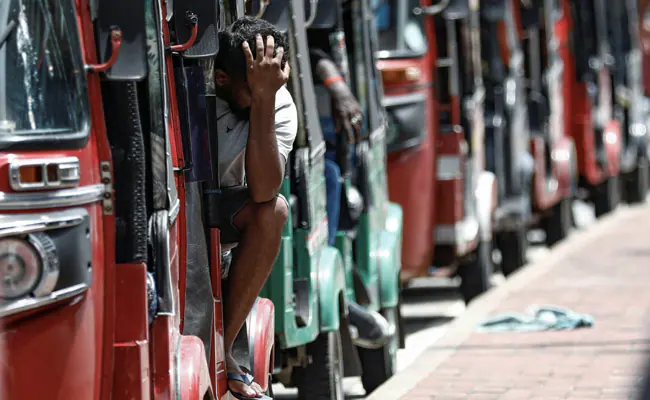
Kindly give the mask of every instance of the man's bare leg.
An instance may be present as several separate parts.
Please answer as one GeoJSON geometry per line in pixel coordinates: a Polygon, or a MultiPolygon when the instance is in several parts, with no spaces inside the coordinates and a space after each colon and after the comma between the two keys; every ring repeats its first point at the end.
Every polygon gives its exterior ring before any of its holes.
{"type": "MultiPolygon", "coordinates": [[[[239,243],[237,253],[230,271],[228,281],[228,289],[224,303],[224,340],[227,368],[228,372],[242,372],[232,356],[232,347],[236,337],[243,325],[254,303],[269,275],[279,251],[282,229],[288,217],[288,208],[284,199],[277,198],[269,202],[260,204],[249,202],[235,217],[233,221],[235,226],[242,232],[242,237],[239,243]]],[[[229,385],[230,389],[249,397],[255,397],[260,394],[259,386],[249,387],[242,382],[230,380],[229,385]]]]}

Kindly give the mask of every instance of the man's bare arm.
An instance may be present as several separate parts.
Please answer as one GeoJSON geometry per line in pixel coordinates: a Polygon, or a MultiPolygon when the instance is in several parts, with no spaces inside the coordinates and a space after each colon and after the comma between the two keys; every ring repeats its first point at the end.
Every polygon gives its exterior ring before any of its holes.
{"type": "Polygon", "coordinates": [[[283,70],[280,66],[284,50],[278,47],[275,58],[273,55],[275,48],[273,36],[267,36],[266,49],[262,37],[258,35],[256,45],[257,55],[254,61],[248,44],[244,42],[244,52],[247,58],[248,72],[248,80],[251,87],[252,100],[248,141],[246,152],[246,172],[247,182],[252,200],[258,204],[272,200],[277,194],[282,183],[284,172],[284,166],[282,158],[279,153],[275,131],[275,96],[278,89],[288,80],[289,70],[288,62],[283,70]]]}
{"type": "Polygon", "coordinates": [[[252,200],[257,203],[263,203],[271,200],[277,195],[284,176],[284,165],[278,149],[274,126],[275,122],[275,99],[270,100],[254,98],[251,108],[250,117],[250,128],[246,153],[246,177],[252,200]]]}
{"type": "Polygon", "coordinates": [[[334,101],[334,115],[336,122],[338,131],[342,128],[348,136],[349,143],[360,140],[361,107],[348,86],[341,76],[337,66],[333,61],[325,57],[319,57],[313,71],[319,79],[323,82],[330,95],[334,101]]]}

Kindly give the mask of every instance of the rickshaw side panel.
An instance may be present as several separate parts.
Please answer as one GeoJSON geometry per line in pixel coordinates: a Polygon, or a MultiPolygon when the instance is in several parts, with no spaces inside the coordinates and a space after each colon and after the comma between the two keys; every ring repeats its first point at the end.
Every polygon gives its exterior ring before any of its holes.
{"type": "MultiPolygon", "coordinates": [[[[400,205],[403,210],[403,242],[401,266],[401,280],[405,281],[420,276],[427,275],[433,255],[433,229],[435,202],[434,187],[436,167],[435,162],[436,152],[434,134],[437,124],[434,118],[426,118],[421,142],[416,146],[408,149],[392,152],[387,155],[387,175],[390,200],[400,205]]],[[[432,112],[434,101],[432,82],[432,75],[428,67],[426,56],[418,59],[385,59],[378,62],[378,69],[382,71],[412,67],[419,69],[422,73],[421,79],[410,86],[395,85],[384,82],[386,100],[391,97],[414,93],[425,95],[426,115],[432,112]]],[[[429,43],[429,52],[431,52],[431,43],[429,43]]]]}
{"type": "Polygon", "coordinates": [[[150,377],[149,364],[149,341],[148,318],[147,283],[146,267],[145,263],[135,263],[131,264],[115,264],[116,284],[116,323],[114,353],[115,358],[114,370],[121,372],[114,375],[112,395],[116,398],[143,399],[149,398],[149,381],[150,377]]]}
{"type": "Polygon", "coordinates": [[[204,399],[205,394],[209,392],[214,396],[212,389],[208,364],[205,355],[205,350],[202,340],[195,336],[181,336],[179,355],[179,396],[181,400],[200,399],[204,399]]]}

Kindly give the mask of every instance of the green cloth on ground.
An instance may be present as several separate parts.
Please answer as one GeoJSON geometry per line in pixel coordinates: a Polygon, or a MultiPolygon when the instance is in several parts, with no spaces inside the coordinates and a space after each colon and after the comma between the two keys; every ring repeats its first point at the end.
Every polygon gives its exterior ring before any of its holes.
{"type": "Polygon", "coordinates": [[[495,316],[480,324],[476,329],[481,332],[528,332],[558,330],[569,330],[586,327],[592,327],[594,323],[594,318],[587,314],[581,314],[562,307],[546,305],[541,307],[536,305],[529,308],[527,314],[511,313],[503,313],[495,316]]]}

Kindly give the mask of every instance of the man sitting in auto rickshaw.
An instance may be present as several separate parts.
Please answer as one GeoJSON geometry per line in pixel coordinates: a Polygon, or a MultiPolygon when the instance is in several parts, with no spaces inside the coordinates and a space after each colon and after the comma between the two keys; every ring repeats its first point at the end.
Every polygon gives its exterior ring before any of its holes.
{"type": "Polygon", "coordinates": [[[284,36],[272,24],[260,19],[245,17],[234,22],[228,30],[220,33],[220,50],[215,60],[215,78],[217,98],[217,116],[219,148],[219,166],[222,194],[220,198],[220,218],[221,240],[224,247],[238,245],[228,280],[224,303],[224,336],[229,390],[236,397],[241,399],[261,397],[261,389],[237,363],[232,355],[232,348],[236,337],[269,275],[280,248],[282,229],[288,217],[288,203],[279,193],[284,176],[285,165],[297,133],[297,112],[292,98],[285,85],[288,80],[290,69],[286,56],[288,51],[284,36]]]}

